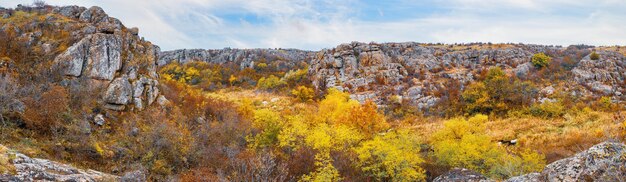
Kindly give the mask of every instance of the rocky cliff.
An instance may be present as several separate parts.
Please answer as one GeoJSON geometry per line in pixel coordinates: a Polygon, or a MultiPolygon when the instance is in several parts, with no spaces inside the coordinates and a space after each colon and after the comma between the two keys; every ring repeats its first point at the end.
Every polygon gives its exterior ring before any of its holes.
{"type": "MultiPolygon", "coordinates": [[[[37,55],[16,56],[12,59],[19,64],[25,63],[27,58],[37,57],[47,64],[47,58],[53,58],[50,70],[59,70],[60,74],[67,76],[61,83],[65,86],[96,91],[101,93],[99,103],[106,108],[119,111],[136,109],[140,110],[154,102],[159,94],[158,84],[157,65],[159,47],[145,40],[138,35],[138,28],[126,28],[118,19],[110,17],[99,7],[86,8],[75,6],[55,7],[51,6],[39,7],[31,7],[19,6],[15,9],[6,9],[0,12],[5,20],[0,27],[3,32],[9,32],[9,35],[17,35],[18,40],[14,42],[25,51],[42,52],[37,55]],[[24,39],[27,41],[18,41],[24,39]]],[[[20,71],[27,70],[22,67],[20,71]]]]}
{"type": "Polygon", "coordinates": [[[579,94],[612,96],[617,101],[626,99],[622,96],[624,89],[621,85],[624,81],[624,66],[626,62],[623,54],[612,51],[597,51],[600,56],[600,60],[591,60],[588,55],[596,48],[571,46],[567,48],[551,46],[511,44],[483,44],[451,45],[408,43],[387,43],[383,44],[354,42],[318,52],[310,64],[309,73],[315,88],[319,90],[324,90],[331,87],[350,92],[352,98],[362,102],[368,99],[383,104],[389,101],[391,96],[399,96],[404,101],[421,108],[427,108],[433,106],[440,98],[438,93],[448,89],[450,81],[456,82],[461,84],[460,90],[468,83],[475,80],[480,73],[492,67],[500,67],[508,74],[523,78],[535,73],[537,69],[531,62],[531,57],[537,53],[549,53],[557,59],[561,60],[570,55],[585,55],[583,59],[576,63],[565,79],[573,84],[561,89],[569,90],[574,94],[578,86],[583,86],[587,88],[584,93],[579,94]]]}
{"type": "Polygon", "coordinates": [[[262,62],[268,62],[275,65],[280,69],[290,69],[295,68],[298,64],[303,62],[305,63],[310,61],[314,52],[294,49],[233,49],[227,48],[225,49],[210,50],[198,49],[188,49],[165,51],[160,53],[158,64],[160,66],[173,62],[184,64],[193,60],[216,64],[233,64],[237,66],[241,69],[248,68],[254,68],[255,64],[262,62]]]}

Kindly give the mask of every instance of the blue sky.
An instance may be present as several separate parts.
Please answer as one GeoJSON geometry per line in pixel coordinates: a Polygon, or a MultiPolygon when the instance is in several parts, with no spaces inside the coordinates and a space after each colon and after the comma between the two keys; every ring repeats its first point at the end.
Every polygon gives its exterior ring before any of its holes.
{"type": "MultiPolygon", "coordinates": [[[[140,35],[167,50],[183,48],[288,48],[315,50],[334,47],[339,44],[353,41],[370,42],[404,42],[408,41],[442,43],[486,42],[503,43],[527,43],[557,45],[584,44],[601,45],[626,45],[626,0],[387,0],[189,0],[47,0],[47,4],[62,5],[100,6],[110,15],[119,19],[128,27],[139,27],[140,35]]],[[[32,0],[0,0],[0,6],[13,7],[19,4],[31,4],[32,0]]]]}

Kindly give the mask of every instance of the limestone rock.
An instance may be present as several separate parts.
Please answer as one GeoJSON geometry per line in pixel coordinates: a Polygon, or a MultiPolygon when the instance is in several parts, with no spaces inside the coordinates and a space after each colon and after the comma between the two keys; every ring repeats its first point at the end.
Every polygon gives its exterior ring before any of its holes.
{"type": "Polygon", "coordinates": [[[539,182],[543,181],[541,178],[541,174],[539,173],[532,173],[528,174],[520,176],[510,178],[504,181],[507,182],[539,182]]]}
{"type": "Polygon", "coordinates": [[[91,78],[96,79],[110,80],[113,79],[115,72],[121,69],[122,65],[121,54],[121,43],[118,37],[114,35],[102,34],[94,34],[92,38],[92,43],[89,50],[90,54],[87,60],[88,68],[88,73],[91,78]]]}
{"type": "Polygon", "coordinates": [[[592,147],[571,157],[559,160],[547,165],[541,173],[533,173],[511,178],[505,181],[508,182],[531,181],[547,181],[551,182],[564,181],[626,181],[626,145],[622,143],[610,142],[603,142],[592,147]]]}
{"type": "Polygon", "coordinates": [[[23,154],[12,151],[9,151],[10,155],[14,156],[10,165],[14,166],[16,173],[13,175],[4,176],[0,175],[0,180],[8,179],[5,181],[73,181],[84,182],[107,181],[117,181],[121,178],[117,176],[104,173],[98,171],[78,169],[72,166],[48,160],[35,158],[31,158],[23,154]]]}
{"type": "Polygon", "coordinates": [[[97,114],[94,118],[94,123],[100,126],[103,126],[105,123],[106,122],[103,115],[101,114],[97,114]]]}
{"type": "Polygon", "coordinates": [[[586,181],[590,180],[595,181],[622,181],[626,180],[626,145],[621,143],[605,142],[594,146],[583,152],[579,153],[572,157],[559,160],[548,165],[541,174],[544,176],[547,181],[586,181]]]}
{"type": "Polygon", "coordinates": [[[117,78],[110,83],[105,93],[104,99],[108,104],[125,105],[130,103],[132,96],[132,87],[130,83],[126,77],[119,77],[121,78],[117,78]]]}
{"type": "Polygon", "coordinates": [[[102,8],[95,6],[92,7],[86,10],[79,15],[79,20],[82,21],[92,23],[97,23],[108,20],[108,16],[102,8]]]}
{"type": "Polygon", "coordinates": [[[493,180],[491,180],[482,175],[481,174],[471,170],[462,168],[455,168],[450,171],[434,179],[433,182],[496,182],[493,180]]]}

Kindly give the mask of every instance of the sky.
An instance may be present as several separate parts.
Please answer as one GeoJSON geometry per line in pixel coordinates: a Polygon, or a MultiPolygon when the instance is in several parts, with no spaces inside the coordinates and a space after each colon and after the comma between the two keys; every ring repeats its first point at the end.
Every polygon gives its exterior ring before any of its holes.
{"type": "MultiPolygon", "coordinates": [[[[128,27],[138,27],[142,36],[166,50],[189,48],[220,49],[225,47],[238,48],[294,48],[308,50],[317,50],[334,47],[340,44],[354,41],[367,42],[467,43],[472,42],[519,43],[554,45],[586,44],[599,46],[606,45],[626,45],[626,0],[45,0],[50,5],[60,5],[100,6],[111,16],[119,19],[128,27]]],[[[21,4],[31,4],[33,0],[0,0],[0,6],[8,8],[21,4]]]]}

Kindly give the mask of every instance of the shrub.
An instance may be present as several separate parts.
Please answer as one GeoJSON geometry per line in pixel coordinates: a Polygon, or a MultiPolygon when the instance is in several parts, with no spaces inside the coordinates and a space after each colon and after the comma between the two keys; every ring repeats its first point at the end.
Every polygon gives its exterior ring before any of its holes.
{"type": "Polygon", "coordinates": [[[520,158],[520,156],[508,154],[504,148],[493,143],[491,137],[485,134],[485,129],[483,125],[489,118],[484,115],[479,114],[467,119],[457,118],[446,121],[443,128],[433,134],[431,140],[434,150],[434,155],[437,159],[439,163],[449,166],[467,168],[493,177],[504,178],[540,170],[538,166],[542,168],[545,163],[542,156],[533,152],[522,153],[520,158]],[[517,161],[512,165],[511,161],[517,161]]]}
{"type": "Polygon", "coordinates": [[[558,102],[545,101],[545,102],[538,104],[534,104],[530,109],[531,116],[532,115],[538,117],[548,118],[559,117],[563,116],[565,113],[565,107],[561,104],[563,103],[556,101],[558,102]]]}
{"type": "Polygon", "coordinates": [[[25,124],[29,128],[45,132],[50,132],[54,130],[58,127],[62,120],[63,114],[67,112],[69,105],[69,99],[68,93],[63,87],[54,85],[49,90],[44,92],[39,99],[28,98],[25,103],[27,107],[23,116],[25,124]]]}
{"type": "Polygon", "coordinates": [[[249,138],[250,145],[256,148],[262,148],[270,146],[278,142],[278,136],[283,126],[283,120],[278,113],[275,112],[268,109],[262,109],[254,111],[254,119],[252,123],[252,126],[260,131],[260,132],[253,137],[249,138]]]}
{"type": "Polygon", "coordinates": [[[415,136],[411,136],[408,131],[402,131],[385,133],[385,135],[378,135],[371,140],[363,142],[360,147],[355,149],[359,159],[358,164],[363,172],[379,181],[424,181],[426,176],[423,169],[419,166],[424,161],[417,151],[420,151],[420,143],[417,141],[415,136]]]}
{"type": "Polygon", "coordinates": [[[291,91],[291,94],[295,96],[296,98],[302,102],[308,102],[312,101],[315,93],[313,89],[305,86],[299,86],[291,91]]]}
{"type": "Polygon", "coordinates": [[[285,85],[285,82],[280,80],[279,78],[273,75],[268,76],[270,77],[264,77],[258,80],[257,87],[258,88],[264,90],[273,90],[280,89],[278,88],[285,85]]]}
{"type": "Polygon", "coordinates": [[[600,59],[600,55],[599,54],[598,55],[595,51],[590,54],[590,59],[593,60],[599,60],[600,59]]]}
{"type": "Polygon", "coordinates": [[[531,59],[532,64],[536,67],[539,68],[547,67],[550,63],[552,59],[552,58],[543,53],[536,53],[538,54],[534,54],[531,59]]]}

